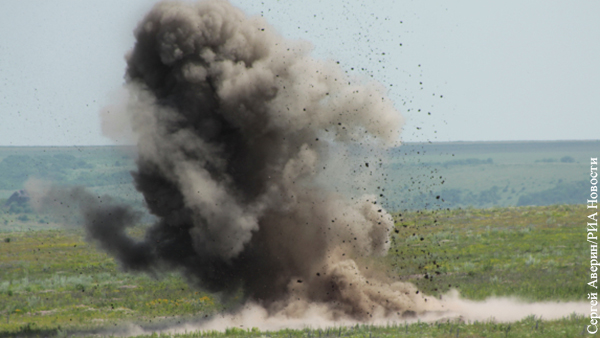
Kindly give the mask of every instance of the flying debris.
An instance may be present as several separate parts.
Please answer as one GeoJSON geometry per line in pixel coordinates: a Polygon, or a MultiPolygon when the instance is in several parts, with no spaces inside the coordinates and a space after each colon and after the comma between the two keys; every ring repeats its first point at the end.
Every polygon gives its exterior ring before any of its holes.
{"type": "Polygon", "coordinates": [[[354,173],[352,163],[341,163],[337,156],[366,147],[377,150],[396,145],[403,122],[401,116],[384,94],[386,88],[376,83],[361,84],[348,79],[337,62],[312,59],[308,43],[285,40],[260,17],[249,17],[226,1],[206,1],[198,3],[160,2],[148,13],[135,30],[136,46],[127,54],[126,87],[131,94],[124,110],[137,137],[137,169],[133,174],[136,189],[144,196],[147,207],[157,220],[140,242],[128,237],[124,229],[138,221],[139,214],[107,197],[100,198],[78,188],[65,191],[55,187],[44,198],[49,205],[60,199],[81,208],[88,237],[118,259],[124,269],[153,273],[169,270],[181,271],[194,286],[228,295],[244,294],[248,301],[258,303],[270,313],[300,316],[311,303],[326,306],[332,318],[347,317],[363,320],[379,315],[413,314],[436,308],[435,302],[426,302],[412,284],[388,281],[360,263],[365,257],[386,255],[390,244],[389,236],[394,228],[391,216],[378,204],[376,196],[339,193],[327,181],[350,185],[368,181],[378,167],[372,165],[367,172],[354,173]]]}

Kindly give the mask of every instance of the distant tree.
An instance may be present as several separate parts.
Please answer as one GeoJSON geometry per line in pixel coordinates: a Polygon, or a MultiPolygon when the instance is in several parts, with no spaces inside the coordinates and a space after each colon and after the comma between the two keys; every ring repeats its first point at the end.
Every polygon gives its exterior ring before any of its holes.
{"type": "Polygon", "coordinates": [[[554,187],[546,190],[534,193],[526,194],[520,196],[516,206],[534,205],[539,206],[559,204],[578,204],[585,203],[585,196],[582,195],[582,192],[589,188],[589,182],[583,181],[578,181],[580,182],[559,183],[554,187]]]}
{"type": "Polygon", "coordinates": [[[560,161],[563,163],[574,163],[575,161],[575,159],[573,157],[569,156],[565,156],[560,159],[560,161]]]}

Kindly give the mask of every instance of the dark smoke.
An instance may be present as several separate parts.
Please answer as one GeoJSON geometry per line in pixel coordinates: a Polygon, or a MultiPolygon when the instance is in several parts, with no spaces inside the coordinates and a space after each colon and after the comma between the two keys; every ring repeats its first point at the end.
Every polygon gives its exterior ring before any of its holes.
{"type": "Polygon", "coordinates": [[[66,188],[58,186],[51,186],[39,181],[30,180],[26,184],[27,191],[31,194],[31,202],[38,211],[49,213],[58,218],[66,225],[82,225],[86,231],[87,238],[98,243],[102,249],[116,257],[125,268],[132,269],[149,266],[151,257],[148,243],[140,243],[127,236],[125,230],[129,227],[139,223],[141,214],[129,206],[118,203],[109,196],[95,196],[81,187],[66,188]]]}
{"type": "Polygon", "coordinates": [[[399,283],[387,284],[366,275],[358,263],[362,257],[385,255],[389,247],[388,238],[394,222],[372,196],[350,195],[333,185],[346,180],[360,181],[376,172],[377,163],[344,163],[341,157],[353,153],[357,144],[383,147],[396,142],[403,121],[378,84],[362,85],[344,75],[342,69],[332,61],[318,61],[311,58],[309,44],[282,39],[262,18],[249,18],[225,1],[207,1],[194,4],[171,2],[158,3],[135,29],[136,45],[127,56],[126,84],[131,96],[126,108],[138,145],[137,171],[133,173],[136,187],[144,196],[149,211],[159,219],[147,232],[143,242],[136,242],[125,235],[124,228],[136,221],[135,213],[109,201],[100,202],[80,190],[67,192],[79,196],[89,236],[117,258],[128,270],[151,271],[169,269],[179,270],[200,287],[227,295],[243,290],[249,301],[257,302],[271,312],[299,315],[308,303],[325,304],[335,313],[364,320],[376,313],[387,315],[422,311],[425,303],[412,285],[399,283]]]}

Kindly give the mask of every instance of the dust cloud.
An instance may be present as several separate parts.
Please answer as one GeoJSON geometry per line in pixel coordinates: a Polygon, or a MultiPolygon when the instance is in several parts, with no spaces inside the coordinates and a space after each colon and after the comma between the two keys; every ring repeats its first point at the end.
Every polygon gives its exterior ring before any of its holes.
{"type": "MultiPolygon", "coordinates": [[[[385,284],[369,282],[353,258],[385,255],[389,246],[388,236],[393,224],[392,218],[381,207],[374,196],[356,194],[349,196],[319,182],[330,163],[339,162],[332,150],[363,144],[378,149],[397,144],[403,120],[377,84],[363,84],[347,77],[334,61],[318,61],[310,57],[311,46],[306,43],[285,40],[260,17],[248,17],[226,1],[206,1],[197,3],[163,2],[156,4],[135,30],[136,44],[127,57],[126,81],[130,96],[127,112],[138,141],[137,170],[134,174],[135,186],[144,195],[149,211],[160,219],[148,232],[140,251],[132,250],[117,255],[143,257],[143,264],[125,267],[143,270],[162,269],[166,266],[179,270],[198,286],[228,296],[242,290],[247,299],[259,303],[272,313],[301,314],[305,309],[290,300],[328,304],[332,312],[366,319],[376,311],[399,313],[423,311],[411,285],[398,283],[392,290],[385,284]]],[[[366,164],[356,167],[360,176],[375,171],[366,164]]],[[[350,179],[350,169],[344,168],[336,174],[350,179]]]]}
{"type": "Polygon", "coordinates": [[[89,239],[118,259],[124,270],[149,272],[179,271],[195,286],[230,298],[243,293],[245,305],[234,314],[212,319],[194,327],[208,329],[244,325],[273,329],[281,326],[334,325],[367,321],[378,322],[448,315],[448,308],[471,315],[472,304],[463,308],[419,293],[413,284],[389,280],[369,267],[369,257],[386,256],[394,223],[375,195],[368,195],[374,181],[386,184],[378,169],[382,161],[379,156],[387,147],[397,146],[403,120],[379,84],[348,77],[336,62],[316,60],[310,56],[311,46],[306,42],[286,40],[260,17],[250,17],[224,0],[193,3],[158,2],[135,29],[136,46],[127,54],[126,87],[129,94],[124,103],[103,112],[103,129],[113,137],[123,128],[120,124],[127,120],[137,141],[137,169],[132,173],[137,190],[143,195],[149,212],[157,218],[142,240],[131,239],[124,230],[139,220],[138,213],[106,196],[96,196],[80,188],[45,187],[35,198],[42,207],[77,209],[89,239]]]}
{"type": "Polygon", "coordinates": [[[80,188],[50,187],[36,199],[46,207],[78,209],[89,239],[117,258],[124,270],[154,273],[171,270],[179,271],[195,286],[230,298],[242,293],[247,304],[257,304],[271,316],[302,317],[314,307],[325,308],[330,317],[364,320],[377,316],[412,316],[437,307],[434,300],[427,302],[411,283],[391,282],[368,268],[369,257],[386,256],[393,219],[370,192],[372,183],[384,180],[379,170],[385,148],[397,145],[403,120],[380,84],[348,77],[336,62],[316,60],[310,56],[311,47],[307,42],[286,40],[260,17],[249,17],[226,1],[205,1],[196,3],[162,2],[156,4],[135,29],[136,46],[126,55],[126,98],[101,112],[103,131],[117,140],[126,120],[135,135],[121,138],[137,140],[137,169],[132,173],[137,190],[143,195],[149,212],[158,218],[140,241],[128,237],[125,229],[140,219],[134,211],[106,196],[96,196],[80,188]]]}
{"type": "Polygon", "coordinates": [[[147,325],[128,324],[111,330],[110,334],[123,337],[157,333],[172,334],[180,334],[201,331],[222,331],[234,327],[246,330],[256,328],[262,331],[276,331],[284,329],[291,329],[302,330],[307,328],[328,330],[365,324],[383,326],[409,324],[419,322],[472,322],[476,321],[511,322],[522,320],[530,316],[546,320],[555,320],[575,314],[585,316],[589,310],[589,303],[583,302],[546,302],[530,303],[516,298],[502,297],[494,297],[481,301],[474,301],[462,299],[456,290],[452,290],[438,303],[444,310],[427,311],[418,316],[378,315],[365,321],[348,316],[333,316],[328,305],[315,303],[307,304],[302,316],[288,316],[281,312],[273,314],[268,312],[264,307],[254,303],[248,303],[242,308],[233,313],[216,315],[210,318],[201,318],[180,323],[164,323],[153,326],[147,325]]]}

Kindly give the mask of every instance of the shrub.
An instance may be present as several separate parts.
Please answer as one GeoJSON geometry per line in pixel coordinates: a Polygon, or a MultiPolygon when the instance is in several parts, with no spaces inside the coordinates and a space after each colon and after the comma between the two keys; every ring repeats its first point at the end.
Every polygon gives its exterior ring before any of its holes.
{"type": "Polygon", "coordinates": [[[560,159],[560,161],[563,163],[574,163],[575,161],[575,159],[573,157],[569,156],[565,156],[560,159]]]}

